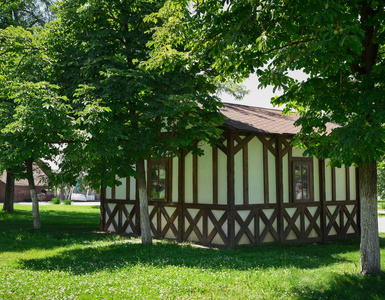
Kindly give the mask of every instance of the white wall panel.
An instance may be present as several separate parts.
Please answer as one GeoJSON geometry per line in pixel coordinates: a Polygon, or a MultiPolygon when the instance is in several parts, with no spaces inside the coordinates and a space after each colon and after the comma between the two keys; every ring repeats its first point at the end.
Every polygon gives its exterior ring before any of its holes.
{"type": "Polygon", "coordinates": [[[339,201],[346,200],[346,171],[344,167],[342,168],[337,168],[335,169],[336,179],[336,200],[339,201]]]}
{"type": "Polygon", "coordinates": [[[249,176],[248,180],[249,190],[249,204],[257,204],[264,203],[264,192],[263,169],[263,144],[258,138],[254,137],[248,144],[248,160],[249,164],[248,168],[249,176]]]}
{"type": "Polygon", "coordinates": [[[326,201],[331,201],[332,199],[332,171],[330,167],[328,167],[328,164],[329,160],[325,160],[325,185],[326,201]]]}
{"type": "Polygon", "coordinates": [[[213,173],[212,164],[213,166],[212,157],[212,146],[206,144],[200,147],[204,150],[204,155],[198,157],[198,197],[198,203],[209,204],[213,204],[213,173]]]}
{"type": "Polygon", "coordinates": [[[227,157],[219,148],[218,151],[218,204],[223,204],[223,205],[227,204],[227,157]]]}
{"type": "Polygon", "coordinates": [[[350,199],[353,200],[357,200],[356,185],[356,169],[355,167],[351,167],[349,168],[350,180],[350,199]]]}
{"type": "Polygon", "coordinates": [[[191,153],[190,153],[186,155],[185,160],[185,203],[193,203],[193,157],[191,153]]]}
{"type": "Polygon", "coordinates": [[[172,160],[172,197],[171,201],[174,202],[178,202],[178,177],[179,179],[178,173],[179,159],[178,157],[174,157],[172,160]]]}
{"type": "Polygon", "coordinates": [[[275,203],[277,202],[276,195],[276,168],[275,157],[269,150],[268,152],[268,168],[269,188],[269,203],[275,203]]]}
{"type": "Polygon", "coordinates": [[[111,199],[112,195],[112,188],[111,187],[107,187],[106,190],[106,197],[107,199],[111,199]]]}
{"type": "Polygon", "coordinates": [[[289,158],[287,154],[283,157],[282,162],[282,169],[283,175],[282,173],[283,185],[283,201],[284,203],[288,203],[290,202],[289,195],[289,188],[290,184],[289,177],[289,158]]]}
{"type": "Polygon", "coordinates": [[[136,179],[134,177],[130,177],[130,200],[136,200],[136,179]]]}
{"type": "Polygon", "coordinates": [[[306,150],[298,148],[293,148],[292,151],[292,156],[295,157],[303,157],[303,152],[306,150]]]}
{"type": "Polygon", "coordinates": [[[234,157],[234,178],[235,200],[235,204],[243,204],[243,155],[242,151],[239,151],[234,157]]]}
{"type": "Polygon", "coordinates": [[[115,195],[116,199],[126,199],[126,179],[124,178],[118,178],[117,180],[121,182],[122,184],[118,186],[115,187],[115,195]]]}
{"type": "Polygon", "coordinates": [[[313,170],[314,188],[314,201],[319,202],[320,200],[320,189],[319,170],[319,163],[318,159],[314,157],[313,160],[313,170]]]}

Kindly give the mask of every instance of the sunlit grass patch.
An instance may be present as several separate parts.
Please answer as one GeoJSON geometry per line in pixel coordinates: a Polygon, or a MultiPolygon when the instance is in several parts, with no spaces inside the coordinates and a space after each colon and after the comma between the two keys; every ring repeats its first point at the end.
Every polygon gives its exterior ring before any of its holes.
{"type": "MultiPolygon", "coordinates": [[[[157,241],[152,245],[141,245],[140,239],[98,232],[99,224],[99,208],[83,206],[41,206],[42,229],[38,231],[32,230],[32,215],[30,206],[16,205],[16,212],[11,214],[0,213],[0,299],[266,299],[385,299],[385,276],[365,277],[359,274],[360,266],[359,239],[348,240],[322,245],[279,244],[247,247],[229,250],[200,247],[187,243],[178,244],[172,241],[157,241]]],[[[385,257],[385,234],[380,234],[382,257],[385,257]]]]}

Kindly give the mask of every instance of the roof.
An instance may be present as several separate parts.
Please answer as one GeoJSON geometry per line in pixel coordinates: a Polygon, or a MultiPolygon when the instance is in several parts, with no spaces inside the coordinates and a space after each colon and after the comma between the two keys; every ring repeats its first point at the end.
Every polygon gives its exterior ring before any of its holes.
{"type": "MultiPolygon", "coordinates": [[[[36,163],[33,163],[33,174],[34,178],[35,186],[43,186],[47,185],[48,181],[48,177],[36,163]]],[[[29,185],[27,179],[23,179],[19,180],[15,180],[15,186],[27,186],[29,185]]],[[[6,182],[6,171],[4,171],[2,175],[0,177],[0,182],[6,182]]]]}
{"type": "MultiPolygon", "coordinates": [[[[220,111],[228,118],[224,121],[226,125],[231,127],[236,130],[245,131],[249,131],[261,133],[280,134],[291,134],[293,135],[299,133],[300,127],[294,126],[294,122],[300,117],[296,114],[288,115],[283,115],[281,110],[262,108],[243,105],[228,103],[223,103],[224,107],[220,111]]],[[[328,123],[328,131],[338,126],[334,124],[328,123]]]]}

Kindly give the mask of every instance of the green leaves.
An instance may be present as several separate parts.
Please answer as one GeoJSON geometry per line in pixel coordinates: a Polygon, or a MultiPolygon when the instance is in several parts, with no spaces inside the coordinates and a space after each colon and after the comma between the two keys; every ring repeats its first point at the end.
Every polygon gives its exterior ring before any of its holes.
{"type": "MultiPolygon", "coordinates": [[[[197,61],[208,68],[208,75],[214,75],[218,81],[238,80],[243,76],[247,76],[256,69],[259,76],[260,87],[272,86],[283,91],[283,95],[272,100],[278,105],[285,105],[285,113],[295,109],[301,116],[297,124],[301,126],[298,143],[305,142],[310,147],[308,152],[322,158],[331,158],[334,165],[368,162],[379,158],[384,154],[385,146],[383,142],[384,106],[384,68],[382,67],[385,32],[383,25],[385,20],[384,5],[374,1],[363,1],[327,2],[311,1],[304,5],[302,1],[275,1],[215,1],[193,2],[194,10],[183,10],[183,17],[172,23],[165,21],[164,26],[155,32],[155,52],[159,52],[167,46],[171,54],[179,49],[180,38],[167,35],[168,28],[172,28],[173,32],[181,32],[184,39],[188,40],[183,49],[184,56],[192,65],[197,61]],[[290,70],[301,70],[310,76],[301,82],[295,80],[288,75],[290,70]],[[329,121],[342,126],[330,132],[325,131],[329,121]]],[[[180,5],[181,12],[184,3],[176,0],[171,2],[180,5]]]]}
{"type": "Polygon", "coordinates": [[[185,10],[183,5],[169,5],[170,11],[164,10],[158,11],[165,2],[159,1],[103,1],[99,0],[79,1],[73,0],[60,3],[56,9],[60,20],[46,27],[50,29],[48,49],[54,65],[52,75],[53,81],[61,87],[61,92],[73,101],[74,115],[82,137],[81,142],[68,144],[64,151],[62,170],[75,176],[83,172],[93,186],[99,185],[102,179],[106,185],[115,184],[114,174],[121,178],[133,175],[135,162],[140,158],[147,158],[151,156],[162,157],[178,154],[181,148],[187,151],[194,149],[195,140],[199,139],[214,143],[221,133],[215,126],[220,125],[222,120],[218,112],[219,103],[213,95],[217,84],[200,64],[188,65],[183,50],[187,41],[179,37],[178,33],[169,26],[168,35],[179,40],[171,45],[177,45],[178,49],[174,50],[165,43],[163,49],[170,49],[171,53],[166,51],[159,57],[151,56],[148,46],[156,48],[160,45],[150,39],[156,36],[152,27],[168,23],[176,29],[185,10]]]}

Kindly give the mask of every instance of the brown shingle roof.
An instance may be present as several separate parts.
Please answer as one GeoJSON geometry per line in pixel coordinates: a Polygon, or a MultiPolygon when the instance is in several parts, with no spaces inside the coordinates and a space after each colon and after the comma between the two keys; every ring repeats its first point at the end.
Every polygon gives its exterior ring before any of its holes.
{"type": "MultiPolygon", "coordinates": [[[[273,109],[262,108],[243,105],[227,103],[224,103],[225,107],[220,110],[227,118],[225,124],[237,130],[276,134],[295,134],[299,132],[300,127],[294,126],[294,122],[300,117],[294,114],[290,115],[282,115],[282,111],[273,109]]],[[[330,123],[328,126],[328,131],[338,126],[330,123]]]]}

